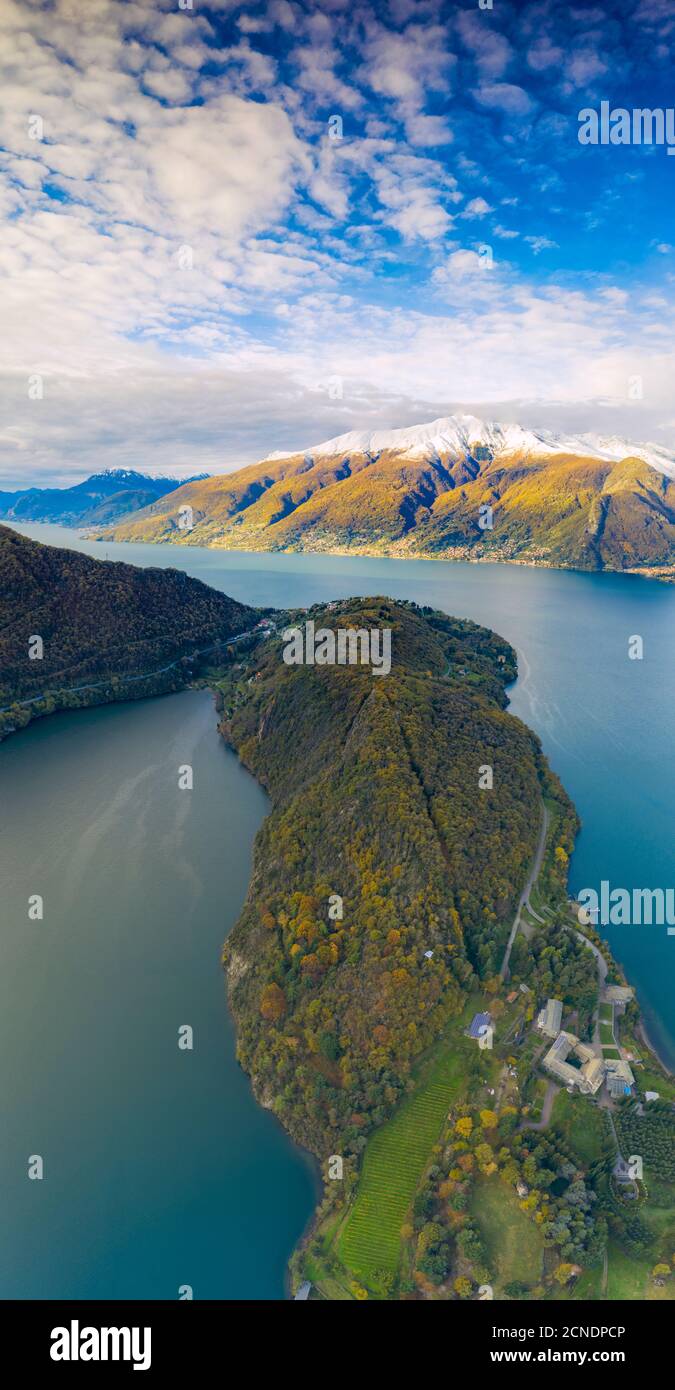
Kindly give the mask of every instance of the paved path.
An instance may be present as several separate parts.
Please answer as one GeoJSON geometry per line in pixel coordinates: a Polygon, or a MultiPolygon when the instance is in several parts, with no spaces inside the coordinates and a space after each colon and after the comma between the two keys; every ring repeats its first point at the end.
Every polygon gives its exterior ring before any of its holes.
{"type": "Polygon", "coordinates": [[[602,1296],[606,1296],[608,1281],[608,1251],[605,1245],[603,1256],[603,1267],[601,1289],[602,1296]]]}
{"type": "MultiPolygon", "coordinates": [[[[603,1059],[603,1053],[600,1032],[600,1015],[599,1010],[608,971],[608,965],[599,948],[580,931],[565,923],[567,930],[571,931],[584,945],[592,951],[596,959],[598,975],[598,1007],[595,1012],[593,1043],[597,1056],[603,1059]]],[[[615,1035],[615,1046],[618,1046],[615,1035]]]]}
{"type": "Polygon", "coordinates": [[[520,898],[506,948],[500,972],[502,979],[507,980],[509,971],[509,963],[512,947],[518,931],[523,907],[528,906],[530,894],[540,872],[545,851],[549,820],[549,813],[542,799],[541,802],[542,820],[538,844],[530,873],[520,898]]]}
{"type": "Polygon", "coordinates": [[[553,1105],[556,1096],[560,1088],[552,1081],[548,1081],[542,1111],[541,1119],[536,1122],[524,1122],[518,1129],[544,1130],[550,1122],[553,1105]]]}

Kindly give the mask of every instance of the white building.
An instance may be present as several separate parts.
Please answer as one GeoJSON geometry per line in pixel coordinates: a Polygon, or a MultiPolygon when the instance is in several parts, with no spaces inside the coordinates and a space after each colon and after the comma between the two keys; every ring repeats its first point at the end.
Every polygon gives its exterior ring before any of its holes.
{"type": "Polygon", "coordinates": [[[537,1027],[540,1032],[553,1039],[558,1036],[561,1026],[563,1006],[562,1001],[553,998],[549,998],[544,1008],[540,1011],[537,1021],[537,1027]]]}

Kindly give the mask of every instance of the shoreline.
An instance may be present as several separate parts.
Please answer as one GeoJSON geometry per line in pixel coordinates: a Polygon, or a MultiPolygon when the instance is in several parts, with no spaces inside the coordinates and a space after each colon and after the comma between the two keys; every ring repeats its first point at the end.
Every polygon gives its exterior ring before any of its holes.
{"type": "Polygon", "coordinates": [[[667,1077],[675,1080],[675,1071],[666,1063],[658,1049],[651,1040],[648,1034],[644,1020],[643,1014],[641,1009],[639,1022],[637,1026],[638,1035],[646,1048],[652,1055],[661,1069],[666,1073],[667,1077]]]}
{"type": "Polygon", "coordinates": [[[81,539],[97,544],[114,544],[175,545],[177,549],[190,548],[237,554],[287,556],[321,556],[341,558],[361,558],[395,560],[432,561],[439,563],[504,564],[536,569],[547,569],[576,574],[629,576],[671,584],[675,583],[675,566],[635,567],[620,569],[605,566],[596,568],[575,566],[561,562],[554,563],[542,558],[507,556],[503,554],[481,555],[469,548],[453,548],[444,553],[421,551],[397,550],[395,546],[382,550],[360,545],[347,547],[317,546],[295,549],[254,548],[228,544],[175,541],[171,539],[150,540],[142,537],[118,537],[93,534],[85,528],[67,528],[75,530],[81,539]]]}
{"type": "MultiPolygon", "coordinates": [[[[595,568],[578,566],[531,557],[509,556],[498,554],[481,555],[470,549],[458,549],[442,553],[422,551],[398,551],[394,548],[379,550],[369,546],[333,547],[310,547],[299,549],[281,549],[198,542],[191,543],[167,538],[155,540],[139,537],[109,537],[93,532],[88,527],[64,526],[64,530],[73,532],[80,540],[96,545],[115,544],[124,545],[175,546],[176,550],[191,549],[250,556],[301,557],[357,558],[430,562],[450,564],[484,564],[505,565],[583,575],[629,576],[668,585],[675,585],[675,563],[671,566],[636,566],[620,569],[607,566],[595,568]]],[[[20,525],[10,520],[0,523],[23,534],[20,525]]],[[[23,523],[29,527],[54,525],[48,522],[23,523]]],[[[61,542],[44,540],[40,543],[51,545],[66,544],[65,540],[61,542]]]]}

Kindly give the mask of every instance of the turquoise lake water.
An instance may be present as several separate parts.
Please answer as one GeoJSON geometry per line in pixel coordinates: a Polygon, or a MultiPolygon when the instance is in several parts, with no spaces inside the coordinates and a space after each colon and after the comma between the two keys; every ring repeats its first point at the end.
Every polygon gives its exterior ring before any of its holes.
{"type": "Polygon", "coordinates": [[[196,1298],[282,1298],[286,1262],[314,1207],[314,1172],[271,1115],[258,1106],[235,1059],[235,1038],[226,1005],[219,951],[243,904],[248,883],[253,839],[267,809],[267,798],[217,736],[213,698],[206,691],[56,716],[3,743],[0,753],[0,877],[2,881],[2,970],[0,974],[0,1093],[3,1099],[3,1138],[0,1153],[0,1297],[177,1298],[180,1286],[190,1285],[196,1298]],[[44,920],[28,921],[27,898],[37,892],[44,897],[44,920]],[[194,790],[178,789],[178,768],[187,762],[194,768],[194,790]],[[43,1157],[44,1179],[30,1182],[26,1175],[30,1155],[43,1157]],[[177,1030],[187,1023],[193,1030],[193,1050],[179,1050],[177,1030]]]}
{"type": "MultiPolygon", "coordinates": [[[[9,938],[0,991],[2,1093],[9,1096],[9,1140],[2,1157],[1,1293],[5,1296],[176,1297],[179,1284],[193,1284],[196,1297],[281,1297],[286,1258],[311,1213],[315,1181],[305,1158],[254,1100],[235,1060],[232,1028],[225,1008],[218,955],[246,893],[253,837],[266,809],[265,796],[218,741],[209,695],[189,692],[159,700],[63,715],[37,723],[0,748],[0,860],[3,883],[3,935],[9,938]],[[45,922],[28,924],[25,903],[29,892],[45,892],[45,922]],[[176,791],[176,767],[195,761],[195,793],[176,791]],[[193,1053],[177,1050],[177,1027],[187,1022],[196,1028],[193,1053]],[[27,1155],[45,1156],[45,1181],[26,1180],[27,1155]]],[[[511,709],[537,731],[584,822],[572,863],[571,887],[674,887],[675,763],[675,588],[632,576],[592,575],[510,566],[335,557],[248,555],[185,547],[88,543],[60,527],[32,526],[19,529],[42,540],[141,565],[176,566],[247,603],[286,606],[366,593],[406,597],[482,623],[504,635],[518,650],[520,675],[511,693],[511,709]],[[644,660],[628,659],[629,637],[643,637],[644,660]]],[[[674,939],[660,926],[606,929],[614,951],[637,987],[649,1034],[675,1067],[674,939]]]]}

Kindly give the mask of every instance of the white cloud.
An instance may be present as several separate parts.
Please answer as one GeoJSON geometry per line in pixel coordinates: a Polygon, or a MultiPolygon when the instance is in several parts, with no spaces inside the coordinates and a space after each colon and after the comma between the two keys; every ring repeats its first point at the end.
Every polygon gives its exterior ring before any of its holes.
{"type": "Polygon", "coordinates": [[[552,67],[558,67],[564,59],[564,53],[562,49],[553,43],[549,37],[545,36],[537,39],[528,50],[527,59],[529,66],[536,72],[545,71],[552,67]]]}
{"type": "Polygon", "coordinates": [[[426,90],[449,92],[449,74],[456,60],[448,48],[446,28],[439,26],[410,25],[403,33],[395,33],[379,25],[370,24],[366,46],[366,66],[364,74],[372,90],[387,98],[409,104],[413,109],[422,109],[426,90]]]}
{"type": "Polygon", "coordinates": [[[505,36],[491,28],[491,18],[489,14],[478,14],[463,10],[457,15],[456,24],[463,43],[470,51],[480,71],[487,77],[500,77],[509,65],[513,55],[512,47],[505,36]]]}
{"type": "Polygon", "coordinates": [[[414,113],[406,118],[405,124],[406,136],[411,145],[423,148],[429,148],[447,145],[452,143],[454,136],[443,117],[414,113]]]}
{"type": "MultiPolygon", "coordinates": [[[[244,7],[225,0],[178,13],[176,0],[21,0],[0,0],[1,143],[6,177],[0,187],[3,332],[0,338],[0,471],[13,483],[119,465],[184,473],[238,466],[277,448],[362,427],[448,413],[456,403],[562,398],[572,413],[584,400],[622,398],[629,375],[642,374],[650,410],[670,418],[672,285],[659,297],[587,277],[583,291],[541,283],[548,257],[528,267],[540,280],[535,286],[497,256],[489,269],[478,238],[517,242],[523,230],[468,222],[519,202],[475,141],[465,142],[466,116],[495,143],[489,110],[519,119],[532,111],[532,98],[516,81],[559,65],[559,49],[531,28],[519,55],[498,30],[493,15],[460,10],[454,26],[439,23],[437,0],[397,0],[381,25],[367,8],[331,0],[314,9],[280,0],[244,7]],[[215,50],[214,14],[231,18],[235,40],[215,50]],[[331,403],[321,383],[337,374],[345,379],[344,401],[331,403]],[[334,110],[344,115],[344,139],[330,141],[326,121],[334,110]],[[44,375],[44,399],[29,401],[27,380],[36,371],[44,375]],[[448,35],[456,39],[471,95],[466,101],[448,35]],[[474,232],[468,247],[453,244],[453,225],[474,232]],[[44,121],[44,139],[30,139],[29,115],[44,121]]],[[[566,81],[580,80],[597,48],[587,34],[572,52],[566,81]]],[[[552,235],[525,236],[535,254],[555,246],[552,235]]],[[[671,249],[658,222],[651,250],[664,255],[671,249]]],[[[501,153],[513,134],[506,119],[501,153]]],[[[525,141],[517,156],[527,169],[525,141]]]]}
{"type": "Polygon", "coordinates": [[[607,72],[607,64],[594,48],[583,48],[575,51],[567,57],[564,67],[564,73],[574,87],[583,87],[596,78],[607,72]]]}
{"type": "Polygon", "coordinates": [[[507,83],[483,83],[475,93],[476,99],[481,105],[503,111],[510,114],[523,115],[528,113],[533,107],[533,101],[522,87],[507,83]]]}
{"type": "Polygon", "coordinates": [[[637,305],[617,287],[600,285],[594,293],[569,292],[554,287],[528,288],[505,266],[482,269],[477,251],[455,249],[433,276],[426,314],[363,304],[332,293],[308,292],[283,319],[283,342],[275,346],[233,333],[226,342],[214,324],[208,359],[183,352],[170,360],[153,343],[129,343],[123,357],[114,337],[98,339],[96,352],[66,373],[55,363],[46,373],[42,401],[29,400],[26,375],[8,363],[0,377],[8,424],[0,438],[0,475],[13,484],[51,475],[78,477],[100,466],[130,466],[183,473],[226,470],[257,460],[271,450],[310,442],[352,428],[376,424],[402,423],[451,412],[456,402],[471,401],[488,415],[504,415],[499,403],[528,400],[524,423],[559,401],[568,428],[606,428],[599,418],[613,404],[623,432],[636,439],[664,436],[659,427],[669,416],[675,353],[667,340],[658,348],[650,315],[655,309],[661,322],[672,316],[665,306],[637,305]],[[628,401],[629,377],[644,378],[645,409],[628,401]],[[322,384],[335,375],[343,378],[343,401],[332,403],[322,384]]]}
{"type": "Polygon", "coordinates": [[[539,254],[544,250],[557,248],[559,244],[554,240],[542,235],[527,235],[522,239],[532,247],[535,255],[539,254]]]}
{"type": "Polygon", "coordinates": [[[470,200],[463,211],[461,215],[466,218],[477,217],[482,217],[490,213],[494,210],[488,202],[484,198],[479,196],[470,200]]]}

